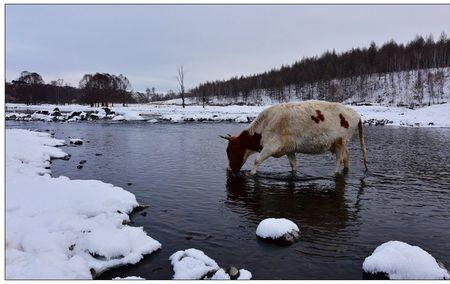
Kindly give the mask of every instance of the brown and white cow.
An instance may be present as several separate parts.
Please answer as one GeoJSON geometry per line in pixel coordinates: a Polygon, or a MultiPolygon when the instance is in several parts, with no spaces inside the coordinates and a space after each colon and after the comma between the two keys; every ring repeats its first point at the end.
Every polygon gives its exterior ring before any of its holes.
{"type": "Polygon", "coordinates": [[[363,129],[360,115],[352,109],[342,104],[315,100],[296,103],[285,103],[272,106],[261,112],[248,128],[244,130],[237,136],[219,136],[229,141],[227,149],[228,161],[228,170],[239,171],[251,154],[259,152],[250,174],[255,174],[258,166],[269,157],[280,157],[286,155],[289,160],[293,174],[296,170],[296,164],[295,153],[314,154],[319,154],[330,151],[336,155],[336,164],[335,173],[339,171],[340,163],[344,164],[344,171],[348,171],[349,166],[347,144],[358,127],[359,135],[364,164],[367,171],[367,163],[363,129]]]}

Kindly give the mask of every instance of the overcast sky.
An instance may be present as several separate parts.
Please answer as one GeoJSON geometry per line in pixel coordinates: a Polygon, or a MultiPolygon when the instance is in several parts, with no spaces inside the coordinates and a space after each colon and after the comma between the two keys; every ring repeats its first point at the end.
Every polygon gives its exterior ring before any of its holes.
{"type": "Polygon", "coordinates": [[[192,87],[201,82],[263,72],[269,69],[293,62],[307,56],[319,55],[327,50],[343,51],[353,47],[367,47],[372,40],[379,45],[391,39],[404,43],[414,38],[416,34],[427,35],[431,33],[437,39],[443,30],[450,36],[450,6],[351,6],[347,5],[311,6],[300,5],[276,6],[186,6],[124,5],[6,5],[6,75],[8,81],[17,78],[22,70],[39,72],[47,83],[61,77],[76,87],[83,74],[96,72],[121,73],[129,78],[135,91],[143,91],[147,87],[155,87],[158,91],[177,90],[175,77],[178,65],[183,64],[186,70],[186,87],[192,87]]]}

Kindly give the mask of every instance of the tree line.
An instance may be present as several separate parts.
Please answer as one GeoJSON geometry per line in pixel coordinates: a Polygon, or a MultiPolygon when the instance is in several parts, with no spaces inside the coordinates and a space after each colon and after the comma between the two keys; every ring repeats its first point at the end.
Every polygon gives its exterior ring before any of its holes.
{"type": "Polygon", "coordinates": [[[285,87],[293,88],[296,95],[299,96],[301,91],[306,86],[319,81],[323,87],[319,89],[318,97],[327,97],[331,100],[339,101],[339,98],[329,97],[329,93],[333,94],[333,80],[354,77],[366,77],[370,74],[383,74],[404,71],[445,67],[450,66],[450,42],[444,31],[436,42],[431,35],[425,38],[419,36],[405,45],[399,44],[392,40],[379,47],[373,42],[366,48],[355,48],[339,54],[334,51],[328,51],[321,55],[302,59],[289,66],[284,66],[259,74],[247,76],[235,77],[228,80],[220,80],[203,83],[190,90],[190,96],[201,102],[210,101],[213,97],[221,99],[230,99],[234,100],[239,97],[246,102],[250,95],[261,92],[279,101],[286,100],[285,87]]]}
{"type": "MultiPolygon", "coordinates": [[[[155,88],[147,89],[146,93],[133,92],[131,84],[126,76],[121,74],[117,75],[106,73],[85,74],[80,81],[78,87],[71,86],[62,79],[55,80],[49,83],[45,83],[41,75],[35,72],[23,71],[17,79],[10,82],[6,82],[5,90],[6,96],[6,102],[13,102],[29,104],[40,104],[44,103],[59,104],[69,104],[73,103],[86,104],[93,106],[108,106],[118,102],[124,106],[130,103],[145,103],[156,100],[162,99],[164,95],[156,93],[155,88]]],[[[177,96],[174,94],[169,94],[173,98],[177,96]]]]}

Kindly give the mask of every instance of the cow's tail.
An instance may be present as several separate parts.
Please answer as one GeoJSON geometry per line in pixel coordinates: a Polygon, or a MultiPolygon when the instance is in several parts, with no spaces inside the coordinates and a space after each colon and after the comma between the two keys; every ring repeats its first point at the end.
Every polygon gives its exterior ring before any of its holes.
{"type": "Polygon", "coordinates": [[[364,130],[363,125],[361,119],[360,119],[358,124],[359,136],[361,150],[364,164],[366,172],[367,170],[368,172],[367,161],[367,156],[365,143],[364,136],[364,130]]]}

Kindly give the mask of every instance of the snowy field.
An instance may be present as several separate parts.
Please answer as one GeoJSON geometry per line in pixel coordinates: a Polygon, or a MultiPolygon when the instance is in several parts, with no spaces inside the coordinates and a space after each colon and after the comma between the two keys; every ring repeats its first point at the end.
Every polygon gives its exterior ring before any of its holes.
{"type": "MultiPolygon", "coordinates": [[[[155,123],[163,121],[169,121],[174,123],[192,121],[212,122],[217,121],[227,121],[245,123],[249,123],[263,110],[269,106],[239,106],[235,105],[227,106],[208,106],[204,108],[195,105],[184,108],[178,105],[163,104],[131,105],[128,107],[117,106],[108,108],[115,113],[107,114],[103,108],[92,108],[88,106],[78,105],[68,105],[62,106],[50,105],[28,106],[21,104],[6,104],[6,119],[13,120],[22,120],[65,121],[72,122],[84,119],[88,120],[107,119],[119,121],[142,120],[146,122],[155,123]],[[62,115],[56,117],[52,115],[56,106],[60,111],[62,115]],[[29,112],[36,111],[47,111],[49,114],[35,113],[24,113],[27,109],[29,112]]],[[[372,106],[350,106],[361,114],[366,124],[373,125],[385,125],[419,127],[450,127],[450,103],[443,103],[445,104],[434,105],[413,110],[408,108],[400,107],[372,106]]]]}
{"type": "Polygon", "coordinates": [[[118,187],[95,180],[72,180],[63,176],[56,178],[50,176],[50,160],[56,158],[67,158],[67,154],[56,146],[65,145],[65,141],[52,138],[50,134],[17,129],[6,129],[6,279],[89,279],[111,267],[139,262],[145,254],[149,254],[161,248],[161,244],[146,234],[142,228],[125,225],[130,220],[128,215],[138,204],[134,195],[118,187]]]}

